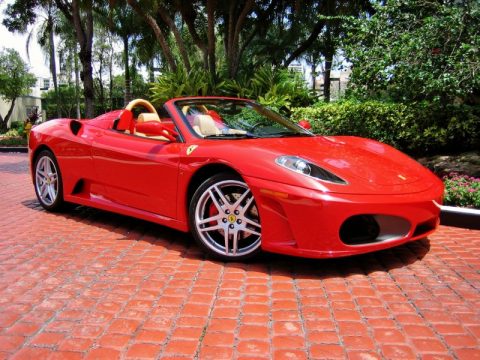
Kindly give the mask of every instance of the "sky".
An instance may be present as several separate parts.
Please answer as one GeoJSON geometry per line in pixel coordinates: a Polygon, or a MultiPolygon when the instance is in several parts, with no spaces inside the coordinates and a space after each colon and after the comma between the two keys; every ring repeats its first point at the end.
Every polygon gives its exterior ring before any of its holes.
{"type": "Polygon", "coordinates": [[[23,35],[15,33],[15,34],[9,32],[6,27],[3,26],[2,22],[5,17],[4,12],[8,3],[12,2],[9,0],[0,0],[0,49],[5,48],[12,48],[18,51],[23,60],[29,65],[31,73],[38,77],[50,77],[49,73],[48,64],[42,51],[36,40],[36,33],[30,42],[29,52],[30,54],[30,60],[27,56],[26,49],[27,34],[23,35]]]}

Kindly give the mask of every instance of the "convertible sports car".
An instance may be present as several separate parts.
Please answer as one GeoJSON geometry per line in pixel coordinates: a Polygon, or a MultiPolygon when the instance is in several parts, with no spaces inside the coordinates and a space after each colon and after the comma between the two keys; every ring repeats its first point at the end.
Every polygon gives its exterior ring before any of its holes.
{"type": "Polygon", "coordinates": [[[51,120],[33,128],[29,142],[32,177],[38,199],[44,208],[51,211],[59,210],[65,202],[85,205],[147,220],[183,231],[191,231],[195,239],[206,252],[224,260],[244,260],[262,250],[312,258],[347,256],[387,248],[425,237],[434,231],[438,224],[443,191],[443,183],[427,169],[393,148],[373,140],[344,136],[317,136],[253,101],[227,97],[190,97],[168,100],[159,112],[145,99],[132,100],[125,109],[110,112],[95,118],[86,120],[64,119],[51,120]]]}

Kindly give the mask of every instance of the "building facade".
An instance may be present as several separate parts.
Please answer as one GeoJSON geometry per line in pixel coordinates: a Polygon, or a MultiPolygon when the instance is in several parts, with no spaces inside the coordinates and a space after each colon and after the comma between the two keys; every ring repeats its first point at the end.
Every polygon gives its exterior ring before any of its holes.
{"type": "MultiPolygon", "coordinates": [[[[14,108],[8,123],[6,127],[10,128],[13,122],[24,122],[32,112],[36,110],[42,117],[42,119],[45,119],[45,113],[42,108],[42,101],[41,96],[44,91],[47,91],[53,88],[53,84],[50,78],[39,77],[35,86],[31,90],[29,95],[23,96],[16,99],[14,108]]],[[[6,101],[0,97],[0,114],[4,119],[10,108],[12,102],[6,101]]]]}

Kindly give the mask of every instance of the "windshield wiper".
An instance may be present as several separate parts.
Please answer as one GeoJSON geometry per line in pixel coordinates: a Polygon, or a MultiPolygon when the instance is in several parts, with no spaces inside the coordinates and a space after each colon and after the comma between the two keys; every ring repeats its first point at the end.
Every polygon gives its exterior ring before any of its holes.
{"type": "Polygon", "coordinates": [[[311,137],[314,135],[307,133],[301,133],[285,132],[281,132],[279,133],[269,134],[269,138],[271,134],[271,137],[311,137]]]}
{"type": "Polygon", "coordinates": [[[252,134],[247,133],[243,134],[235,133],[230,134],[228,133],[222,133],[220,134],[216,134],[208,135],[204,136],[204,139],[221,139],[225,138],[232,139],[238,139],[253,138],[257,138],[259,137],[252,134]]]}

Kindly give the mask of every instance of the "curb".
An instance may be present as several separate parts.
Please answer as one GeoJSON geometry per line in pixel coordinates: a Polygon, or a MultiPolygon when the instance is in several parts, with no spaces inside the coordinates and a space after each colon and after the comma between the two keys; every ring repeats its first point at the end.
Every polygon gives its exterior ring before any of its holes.
{"type": "Polygon", "coordinates": [[[28,153],[28,147],[24,146],[0,146],[0,153],[28,153]]]}
{"type": "Polygon", "coordinates": [[[463,208],[448,206],[441,206],[440,222],[442,226],[443,225],[457,227],[472,229],[476,230],[480,230],[480,210],[476,209],[463,208]]]}

